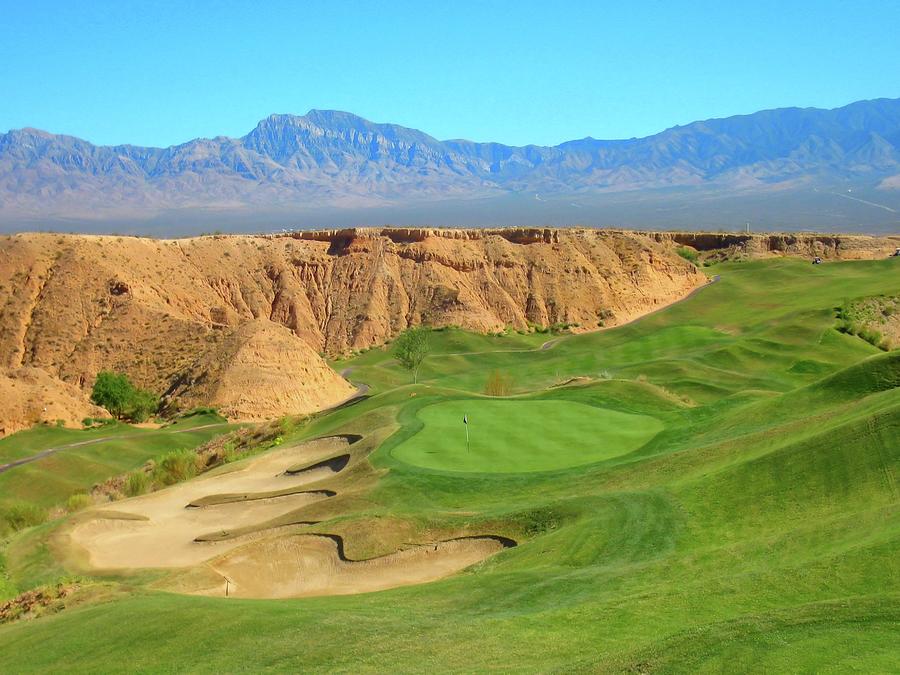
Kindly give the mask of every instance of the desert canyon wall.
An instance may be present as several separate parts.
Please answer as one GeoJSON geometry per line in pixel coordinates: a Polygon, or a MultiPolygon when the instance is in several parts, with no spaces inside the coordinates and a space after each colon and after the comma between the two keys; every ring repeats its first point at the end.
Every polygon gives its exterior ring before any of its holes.
{"type": "MultiPolygon", "coordinates": [[[[135,383],[164,397],[172,409],[214,404],[229,416],[249,419],[315,411],[346,399],[354,390],[322,358],[383,344],[411,325],[457,325],[477,332],[569,323],[576,331],[620,324],[679,299],[706,282],[705,274],[674,251],[679,244],[710,250],[714,243],[685,234],[628,232],[582,229],[371,229],[295,232],[284,236],[216,236],[171,240],[129,237],[44,234],[18,234],[0,238],[0,393],[17,401],[0,409],[0,427],[8,433],[41,419],[78,423],[80,416],[96,412],[86,401],[97,371],[107,368],[127,373],[135,383]]],[[[840,257],[840,246],[830,243],[829,254],[840,257]]],[[[856,258],[864,247],[845,246],[856,258]]],[[[726,241],[720,247],[748,244],[726,241]]]]}

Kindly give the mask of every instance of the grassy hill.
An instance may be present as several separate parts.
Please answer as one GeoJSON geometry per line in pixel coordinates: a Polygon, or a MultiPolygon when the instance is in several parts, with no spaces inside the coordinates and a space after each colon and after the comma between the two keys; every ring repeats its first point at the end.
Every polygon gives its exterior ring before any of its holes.
{"type": "Polygon", "coordinates": [[[177,420],[161,429],[143,428],[118,423],[101,427],[81,430],[40,425],[0,440],[0,465],[36,456],[35,460],[0,473],[0,506],[13,501],[26,501],[47,508],[64,503],[67,497],[90,489],[92,485],[109,477],[135,469],[167,452],[196,447],[213,436],[234,427],[216,413],[204,413],[177,420]]]}
{"type": "MultiPolygon", "coordinates": [[[[835,308],[848,299],[898,293],[898,260],[811,265],[798,260],[721,264],[709,270],[722,278],[682,303],[618,329],[575,336],[527,335],[481,336],[450,329],[431,333],[431,348],[416,385],[384,349],[335,365],[371,387],[369,398],[312,420],[284,443],[336,433],[361,434],[373,452],[352,472],[320,483],[340,493],[319,510],[316,531],[340,534],[350,558],[370,557],[450,532],[507,536],[519,543],[462,573],[437,582],[362,595],[284,600],[240,600],[164,593],[158,573],[104,575],[105,590],[56,615],[0,626],[0,671],[25,672],[64,667],[84,671],[214,671],[253,670],[716,672],[764,671],[891,672],[900,669],[900,484],[900,352],[883,352],[861,339],[835,330],[835,308]],[[511,381],[509,397],[486,397],[487,381],[497,370],[511,381]],[[465,450],[461,414],[468,414],[477,445],[465,450]]],[[[21,533],[7,544],[9,573],[22,587],[73,572],[73,562],[56,536],[65,522],[21,533]]]]}

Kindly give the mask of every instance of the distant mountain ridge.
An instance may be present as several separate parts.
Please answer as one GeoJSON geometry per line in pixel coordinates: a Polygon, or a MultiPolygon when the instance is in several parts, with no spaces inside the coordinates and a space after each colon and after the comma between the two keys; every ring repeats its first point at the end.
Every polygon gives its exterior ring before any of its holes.
{"type": "Polygon", "coordinates": [[[270,115],[242,138],[214,137],[163,148],[132,146],[97,146],[81,139],[25,128],[0,135],[0,216],[55,217],[64,214],[141,214],[161,210],[335,207],[358,208],[492,198],[499,196],[536,193],[541,200],[563,195],[567,198],[670,189],[761,192],[860,181],[874,188],[900,188],[900,98],[857,102],[834,110],[787,108],[691,123],[644,138],[608,141],[585,138],[550,147],[532,145],[520,147],[460,140],[440,141],[420,131],[391,124],[377,124],[343,111],[312,110],[304,116],[270,115]]]}

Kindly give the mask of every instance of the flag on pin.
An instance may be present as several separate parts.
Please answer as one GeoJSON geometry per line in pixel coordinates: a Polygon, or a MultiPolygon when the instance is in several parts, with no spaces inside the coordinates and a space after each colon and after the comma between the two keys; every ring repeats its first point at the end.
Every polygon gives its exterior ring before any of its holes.
{"type": "Polygon", "coordinates": [[[468,421],[467,414],[464,414],[463,423],[464,421],[466,436],[466,442],[467,454],[469,451],[469,442],[468,421]]]}

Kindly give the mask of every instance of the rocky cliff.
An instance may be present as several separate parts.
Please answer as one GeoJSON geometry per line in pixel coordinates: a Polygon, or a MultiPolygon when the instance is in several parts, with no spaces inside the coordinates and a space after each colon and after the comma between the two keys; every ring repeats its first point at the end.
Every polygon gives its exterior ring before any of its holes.
{"type": "Polygon", "coordinates": [[[339,354],[384,343],[412,324],[457,325],[480,332],[566,323],[581,331],[624,322],[680,298],[706,281],[701,272],[675,254],[673,245],[643,234],[589,230],[506,229],[502,230],[358,229],[299,233],[281,237],[219,236],[179,240],[19,233],[0,240],[0,365],[8,378],[23,368],[36,368],[67,386],[66,400],[71,401],[72,387],[86,393],[100,368],[127,372],[136,383],[166,397],[172,406],[215,404],[234,417],[256,418],[316,410],[345,399],[353,388],[328,367],[320,354],[339,354]]]}
{"type": "Polygon", "coordinates": [[[870,259],[884,257],[893,253],[900,245],[900,236],[874,237],[862,235],[797,233],[737,233],[677,232],[654,232],[651,238],[661,243],[672,243],[683,246],[689,246],[702,253],[704,258],[713,258],[717,259],[782,255],[811,257],[816,256],[829,259],[870,259]]]}
{"type": "Polygon", "coordinates": [[[215,236],[178,240],[38,234],[22,234],[0,238],[0,365],[5,397],[17,400],[0,411],[0,427],[11,430],[38,419],[76,421],[95,412],[85,398],[99,369],[123,370],[139,385],[165,397],[171,408],[213,404],[235,418],[263,418],[317,410],[344,400],[354,389],[326,365],[322,357],[383,344],[412,324],[457,325],[480,332],[566,324],[577,332],[620,324],[683,297],[706,281],[704,274],[675,253],[678,246],[690,246],[712,256],[796,254],[854,258],[879,257],[893,250],[895,240],[855,236],[659,233],[566,229],[404,229],[305,231],[277,237],[215,236]]]}

